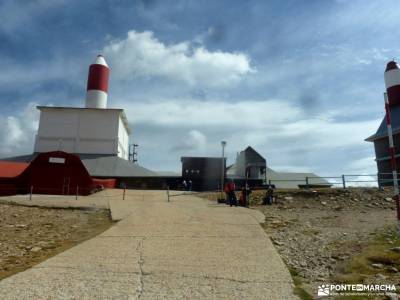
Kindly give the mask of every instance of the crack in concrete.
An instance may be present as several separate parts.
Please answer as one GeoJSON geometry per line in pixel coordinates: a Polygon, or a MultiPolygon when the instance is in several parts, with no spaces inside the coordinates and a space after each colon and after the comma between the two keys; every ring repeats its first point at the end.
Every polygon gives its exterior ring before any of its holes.
{"type": "Polygon", "coordinates": [[[248,284],[246,283],[255,284],[266,284],[273,283],[271,284],[278,283],[286,283],[290,284],[293,282],[290,280],[243,280],[237,279],[218,276],[208,275],[209,274],[199,275],[183,274],[179,273],[169,272],[162,271],[157,274],[149,273],[144,275],[152,276],[153,275],[155,276],[163,274],[168,274],[173,276],[177,278],[194,278],[198,279],[215,280],[227,281],[235,283],[248,284]]]}
{"type": "Polygon", "coordinates": [[[255,237],[250,236],[232,236],[226,235],[222,236],[210,235],[199,236],[181,235],[152,235],[140,236],[136,236],[130,235],[132,236],[120,235],[114,235],[112,236],[99,236],[99,238],[138,238],[136,239],[145,238],[158,238],[162,239],[181,238],[193,239],[212,238],[229,239],[233,238],[238,239],[251,239],[255,237]]]}
{"type": "Polygon", "coordinates": [[[138,258],[137,263],[139,267],[139,285],[137,289],[138,293],[138,295],[137,299],[140,299],[144,291],[144,285],[143,276],[145,276],[146,275],[143,270],[143,265],[144,263],[142,251],[143,249],[143,243],[145,239],[144,237],[138,244],[136,250],[136,251],[138,254],[138,258]]]}

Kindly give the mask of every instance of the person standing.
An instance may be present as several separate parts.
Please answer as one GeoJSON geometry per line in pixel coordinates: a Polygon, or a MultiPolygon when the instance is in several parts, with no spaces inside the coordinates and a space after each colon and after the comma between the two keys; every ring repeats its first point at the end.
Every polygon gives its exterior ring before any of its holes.
{"type": "Polygon", "coordinates": [[[263,205],[271,205],[273,202],[273,196],[274,198],[273,192],[274,192],[272,187],[273,186],[269,185],[267,190],[266,193],[265,197],[263,199],[263,205]]]}
{"type": "Polygon", "coordinates": [[[227,184],[228,186],[227,190],[228,190],[229,203],[232,208],[233,205],[237,206],[237,201],[235,191],[236,187],[234,181],[230,179],[227,184]]]}
{"type": "Polygon", "coordinates": [[[244,189],[244,201],[245,207],[248,207],[250,203],[250,195],[252,192],[249,185],[246,182],[244,189]]]}
{"type": "Polygon", "coordinates": [[[188,183],[188,190],[191,191],[192,191],[192,180],[189,180],[188,183]]]}
{"type": "Polygon", "coordinates": [[[246,188],[243,186],[241,189],[241,191],[239,201],[239,205],[243,207],[247,206],[246,205],[246,188]]]}
{"type": "Polygon", "coordinates": [[[187,184],[186,180],[183,180],[182,184],[184,192],[185,191],[187,190],[187,184]]]}
{"type": "Polygon", "coordinates": [[[226,204],[230,203],[230,195],[229,186],[229,182],[226,182],[224,186],[224,190],[226,197],[226,202],[225,202],[226,204]]]}

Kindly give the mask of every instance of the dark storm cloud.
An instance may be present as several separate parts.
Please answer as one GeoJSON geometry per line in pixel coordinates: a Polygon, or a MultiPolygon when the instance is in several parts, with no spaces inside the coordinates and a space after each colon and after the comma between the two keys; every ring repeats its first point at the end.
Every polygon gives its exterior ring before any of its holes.
{"type": "Polygon", "coordinates": [[[156,0],[139,0],[140,4],[145,8],[147,9],[151,9],[155,7],[157,5],[158,1],[156,0]]]}
{"type": "Polygon", "coordinates": [[[307,112],[312,113],[317,112],[320,110],[321,104],[322,104],[318,94],[319,92],[316,90],[310,89],[306,89],[308,90],[300,91],[299,99],[298,101],[302,108],[307,112]]]}

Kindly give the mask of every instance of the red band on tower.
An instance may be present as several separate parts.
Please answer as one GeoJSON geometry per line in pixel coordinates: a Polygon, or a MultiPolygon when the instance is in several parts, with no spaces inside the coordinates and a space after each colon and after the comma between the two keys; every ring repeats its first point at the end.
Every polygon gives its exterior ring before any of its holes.
{"type": "Polygon", "coordinates": [[[105,66],[98,64],[93,64],[91,65],[90,65],[88,78],[87,85],[87,90],[100,90],[106,93],[108,92],[109,69],[105,66]]]}
{"type": "Polygon", "coordinates": [[[391,106],[400,104],[400,85],[397,85],[387,88],[387,93],[389,101],[389,103],[391,106]]]}
{"type": "Polygon", "coordinates": [[[400,70],[396,62],[394,61],[390,61],[389,63],[388,61],[384,74],[385,80],[385,84],[387,92],[388,101],[390,106],[395,106],[400,104],[400,70]]]}

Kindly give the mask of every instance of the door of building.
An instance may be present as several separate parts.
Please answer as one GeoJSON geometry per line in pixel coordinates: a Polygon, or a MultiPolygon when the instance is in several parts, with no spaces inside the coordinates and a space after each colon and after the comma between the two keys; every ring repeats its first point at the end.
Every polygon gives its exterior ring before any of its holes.
{"type": "Polygon", "coordinates": [[[63,195],[69,195],[70,181],[70,177],[64,177],[62,192],[63,195]]]}

